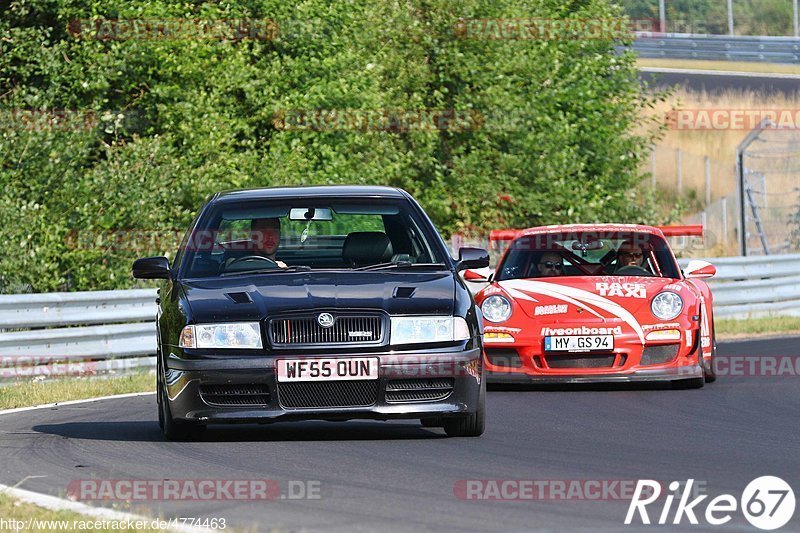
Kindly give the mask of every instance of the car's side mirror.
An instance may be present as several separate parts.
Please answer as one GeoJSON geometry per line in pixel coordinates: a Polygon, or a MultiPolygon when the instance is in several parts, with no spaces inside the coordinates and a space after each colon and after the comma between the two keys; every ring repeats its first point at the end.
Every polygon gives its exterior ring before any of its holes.
{"type": "Polygon", "coordinates": [[[139,279],[170,279],[172,275],[168,259],[162,256],[142,258],[135,261],[132,268],[133,277],[139,279]]]}
{"type": "Polygon", "coordinates": [[[684,271],[685,277],[691,279],[705,279],[713,277],[716,273],[716,267],[707,261],[697,260],[691,260],[684,271]]]}
{"type": "Polygon", "coordinates": [[[484,283],[489,282],[493,274],[493,270],[487,266],[486,268],[474,269],[466,269],[464,272],[464,280],[469,282],[484,283]]]}
{"type": "Polygon", "coordinates": [[[459,258],[457,264],[457,270],[462,271],[460,270],[488,267],[490,262],[489,253],[485,250],[480,248],[464,247],[459,249],[459,258]]]}

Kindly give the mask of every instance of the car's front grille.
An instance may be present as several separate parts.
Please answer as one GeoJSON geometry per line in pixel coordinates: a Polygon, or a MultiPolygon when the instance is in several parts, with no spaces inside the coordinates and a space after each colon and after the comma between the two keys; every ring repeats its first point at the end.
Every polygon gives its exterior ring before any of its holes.
{"type": "Polygon", "coordinates": [[[485,352],[489,363],[495,366],[517,368],[522,367],[522,361],[516,349],[512,348],[486,348],[485,352]]]}
{"type": "Polygon", "coordinates": [[[392,380],[387,383],[386,388],[386,399],[387,403],[396,403],[420,401],[434,401],[444,399],[451,395],[454,387],[454,378],[435,378],[433,379],[414,379],[392,380]]]}
{"type": "Polygon", "coordinates": [[[667,344],[665,345],[659,345],[645,346],[641,359],[641,365],[650,365],[663,364],[674,360],[678,353],[679,344],[667,344]]]}
{"type": "Polygon", "coordinates": [[[615,354],[565,354],[561,355],[547,355],[545,358],[548,367],[561,369],[566,368],[608,368],[612,367],[615,359],[615,354]]]}
{"type": "Polygon", "coordinates": [[[269,389],[266,385],[256,384],[246,384],[242,385],[238,384],[231,385],[227,384],[202,384],[199,390],[201,398],[206,404],[213,406],[256,406],[263,407],[268,405],[271,397],[269,389]]]}
{"type": "Polygon", "coordinates": [[[328,327],[321,326],[318,320],[318,315],[310,316],[271,319],[269,329],[272,344],[276,346],[323,345],[356,344],[373,344],[382,342],[384,334],[384,318],[380,315],[334,315],[334,323],[328,327]]]}
{"type": "Polygon", "coordinates": [[[350,381],[298,382],[278,383],[278,397],[281,405],[286,408],[317,408],[340,407],[364,407],[373,405],[377,401],[378,380],[354,380],[350,381]]]}

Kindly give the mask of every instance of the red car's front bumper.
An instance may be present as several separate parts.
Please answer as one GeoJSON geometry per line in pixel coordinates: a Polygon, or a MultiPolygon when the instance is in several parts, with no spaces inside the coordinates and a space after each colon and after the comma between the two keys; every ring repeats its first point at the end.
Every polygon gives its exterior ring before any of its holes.
{"type": "Polygon", "coordinates": [[[702,378],[703,372],[699,359],[699,330],[683,330],[680,342],[642,342],[636,335],[616,335],[613,351],[605,352],[557,353],[544,351],[544,338],[540,336],[519,336],[511,342],[495,342],[485,339],[485,369],[488,382],[519,383],[539,382],[568,383],[657,381],[672,381],[702,378]]]}

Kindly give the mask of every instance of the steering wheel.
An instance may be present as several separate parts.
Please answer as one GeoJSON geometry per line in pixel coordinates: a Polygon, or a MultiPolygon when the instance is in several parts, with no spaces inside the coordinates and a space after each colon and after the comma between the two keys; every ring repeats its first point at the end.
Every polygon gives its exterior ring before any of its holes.
{"type": "Polygon", "coordinates": [[[232,267],[239,263],[242,263],[246,261],[251,261],[255,260],[264,261],[269,263],[276,268],[278,268],[278,265],[276,261],[267,257],[256,255],[251,255],[243,257],[237,258],[232,261],[227,265],[226,270],[228,270],[232,267]]]}
{"type": "Polygon", "coordinates": [[[653,274],[648,270],[642,267],[638,266],[624,266],[614,272],[614,275],[621,275],[644,276],[652,276],[653,274]]]}

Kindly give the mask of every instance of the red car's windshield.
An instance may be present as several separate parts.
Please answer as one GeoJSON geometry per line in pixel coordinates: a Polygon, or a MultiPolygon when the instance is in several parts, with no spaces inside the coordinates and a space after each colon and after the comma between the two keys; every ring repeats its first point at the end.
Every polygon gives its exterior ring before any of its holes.
{"type": "Polygon", "coordinates": [[[590,232],[544,233],[520,237],[512,242],[507,253],[498,270],[497,280],[568,276],[597,276],[620,275],[680,278],[680,271],[667,242],[660,236],[643,232],[613,232],[594,231],[590,232]]]}

